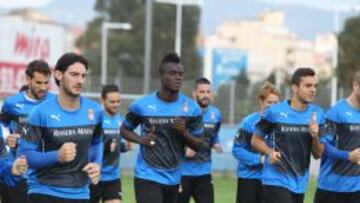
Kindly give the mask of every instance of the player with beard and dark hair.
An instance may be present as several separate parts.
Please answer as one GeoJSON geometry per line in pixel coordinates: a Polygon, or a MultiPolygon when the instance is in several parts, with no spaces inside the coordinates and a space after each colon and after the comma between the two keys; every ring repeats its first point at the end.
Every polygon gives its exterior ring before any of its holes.
{"type": "Polygon", "coordinates": [[[102,125],[102,131],[104,143],[103,161],[102,163],[100,180],[98,184],[90,184],[91,199],[91,203],[99,203],[101,199],[105,203],[121,203],[122,197],[119,162],[120,162],[120,153],[125,152],[131,149],[131,143],[126,143],[121,140],[120,133],[120,127],[124,119],[118,112],[120,105],[120,95],[119,88],[115,85],[109,84],[111,85],[106,85],[102,88],[101,97],[101,101],[104,111],[102,125]]]}
{"type": "Polygon", "coordinates": [[[30,203],[88,203],[90,198],[89,185],[90,181],[95,184],[99,181],[100,167],[102,162],[103,148],[101,133],[102,109],[98,103],[81,96],[81,93],[86,79],[88,68],[87,60],[81,55],[74,53],[67,53],[59,58],[56,65],[54,74],[56,83],[59,87],[59,94],[55,97],[44,102],[37,106],[30,114],[27,123],[29,128],[25,134],[20,139],[18,153],[25,155],[28,161],[29,165],[28,191],[30,203]]]}
{"type": "MultiPolygon", "coordinates": [[[[39,104],[46,100],[54,97],[54,95],[48,92],[50,85],[51,70],[47,62],[43,60],[32,60],[27,66],[25,70],[26,80],[26,85],[23,86],[18,93],[7,98],[6,99],[1,109],[1,117],[5,120],[5,124],[8,124],[10,128],[10,134],[6,138],[7,145],[10,147],[10,152],[9,156],[13,158],[16,157],[17,144],[20,135],[26,132],[26,120],[31,111],[39,104]]],[[[24,177],[14,185],[5,185],[2,197],[2,203],[27,203],[27,187],[26,178],[24,177]]]]}
{"type": "Polygon", "coordinates": [[[185,161],[182,166],[182,174],[179,203],[189,203],[192,196],[196,203],[214,203],[214,191],[211,173],[211,149],[214,148],[217,153],[221,153],[222,149],[218,133],[220,129],[222,120],[221,113],[219,109],[211,105],[212,95],[211,84],[209,80],[205,78],[200,78],[195,81],[195,88],[193,92],[193,98],[196,100],[202,111],[204,135],[206,141],[211,148],[203,149],[196,152],[189,148],[186,151],[185,161]]]}

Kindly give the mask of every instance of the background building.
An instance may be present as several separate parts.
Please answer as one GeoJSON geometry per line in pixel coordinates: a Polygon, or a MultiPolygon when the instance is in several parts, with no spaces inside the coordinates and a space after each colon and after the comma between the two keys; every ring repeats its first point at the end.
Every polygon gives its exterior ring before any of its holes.
{"type": "Polygon", "coordinates": [[[252,83],[263,80],[268,77],[272,73],[277,72],[281,82],[287,74],[291,74],[296,67],[304,66],[313,67],[319,72],[326,73],[319,75],[327,77],[331,74],[331,60],[322,60],[325,49],[327,53],[329,50],[321,47],[331,48],[330,40],[324,40],[321,36],[315,42],[299,38],[296,34],[292,33],[284,24],[285,19],[283,13],[279,11],[266,11],[258,16],[258,18],[254,19],[238,21],[228,21],[219,26],[214,34],[208,37],[203,40],[205,49],[207,54],[204,63],[205,64],[204,75],[210,78],[214,78],[213,74],[214,65],[212,61],[213,50],[222,48],[225,49],[242,50],[247,55],[246,71],[249,78],[252,83]]]}
{"type": "MultiPolygon", "coordinates": [[[[0,96],[5,96],[17,92],[25,83],[25,76],[24,69],[29,62],[35,59],[44,59],[53,67],[58,59],[64,52],[76,50],[75,43],[76,35],[73,34],[73,30],[64,25],[53,22],[46,16],[32,9],[24,9],[22,10],[16,10],[4,15],[0,16],[0,96]]],[[[55,91],[56,87],[52,81],[52,90],[55,91]]]]}

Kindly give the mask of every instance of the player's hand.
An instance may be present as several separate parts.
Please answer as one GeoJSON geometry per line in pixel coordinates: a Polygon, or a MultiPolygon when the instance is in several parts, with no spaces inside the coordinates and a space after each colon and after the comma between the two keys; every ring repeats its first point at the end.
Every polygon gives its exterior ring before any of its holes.
{"type": "Polygon", "coordinates": [[[186,120],[182,117],[176,117],[174,120],[174,128],[182,134],[180,135],[184,135],[185,134],[187,129],[186,128],[186,120]]]}
{"type": "Polygon", "coordinates": [[[213,149],[214,148],[216,153],[222,153],[223,151],[223,150],[220,144],[218,143],[217,143],[213,145],[213,149]]]}
{"type": "Polygon", "coordinates": [[[189,158],[191,158],[195,156],[196,152],[190,148],[188,147],[187,147],[185,152],[185,156],[189,158]]]}
{"type": "Polygon", "coordinates": [[[144,135],[141,139],[141,143],[140,144],[148,146],[154,146],[156,144],[156,140],[157,136],[155,126],[152,126],[150,129],[150,131],[144,135]]]}
{"type": "Polygon", "coordinates": [[[99,182],[100,176],[100,166],[98,164],[94,163],[89,163],[81,170],[85,172],[86,172],[91,180],[92,185],[93,184],[97,184],[99,182]]]}
{"type": "Polygon", "coordinates": [[[59,162],[63,163],[68,162],[70,162],[74,160],[76,156],[76,144],[72,142],[65,142],[58,151],[58,158],[59,162]]]}
{"type": "Polygon", "coordinates": [[[319,132],[319,126],[317,122],[317,116],[316,112],[313,112],[310,120],[309,127],[310,133],[313,139],[314,138],[318,138],[319,132]]]}
{"type": "Polygon", "coordinates": [[[270,165],[271,164],[275,164],[279,162],[280,162],[281,158],[281,153],[277,151],[272,151],[269,156],[270,165]]]}
{"type": "Polygon", "coordinates": [[[16,176],[20,176],[27,172],[28,168],[28,164],[26,159],[25,156],[20,156],[20,157],[16,159],[13,163],[11,170],[11,173],[16,176]]]}
{"type": "Polygon", "coordinates": [[[6,139],[6,141],[7,145],[11,148],[15,148],[17,145],[18,139],[20,138],[20,134],[16,133],[14,134],[9,134],[6,139]]]}
{"type": "Polygon", "coordinates": [[[180,184],[179,183],[178,193],[182,193],[183,191],[182,185],[180,184]]]}
{"type": "Polygon", "coordinates": [[[128,141],[128,143],[127,141],[125,145],[126,147],[126,151],[128,151],[133,150],[134,146],[134,144],[133,143],[128,141]]]}
{"type": "Polygon", "coordinates": [[[116,139],[112,139],[112,141],[110,143],[110,152],[114,152],[115,151],[118,144],[118,141],[116,139]]]}
{"type": "Polygon", "coordinates": [[[349,153],[349,155],[348,159],[352,162],[356,164],[360,165],[360,148],[357,148],[355,149],[349,153]]]}

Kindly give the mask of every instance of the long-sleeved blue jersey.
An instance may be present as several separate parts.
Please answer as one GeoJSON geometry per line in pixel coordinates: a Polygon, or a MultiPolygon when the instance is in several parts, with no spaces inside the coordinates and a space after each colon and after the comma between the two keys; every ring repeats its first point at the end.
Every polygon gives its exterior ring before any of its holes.
{"type": "Polygon", "coordinates": [[[321,140],[325,145],[325,151],[321,163],[320,171],[318,179],[318,188],[329,191],[340,192],[360,192],[360,166],[348,160],[348,153],[353,150],[360,147],[360,110],[352,108],[345,99],[342,99],[326,113],[326,117],[327,135],[321,138],[321,140]]]}
{"type": "Polygon", "coordinates": [[[262,165],[260,162],[260,154],[254,150],[251,146],[251,139],[254,132],[256,124],[260,121],[261,117],[259,113],[256,112],[249,115],[243,119],[241,123],[238,131],[238,135],[235,137],[233,146],[232,151],[233,155],[238,161],[237,176],[241,178],[248,179],[261,179],[262,171],[262,165]]]}

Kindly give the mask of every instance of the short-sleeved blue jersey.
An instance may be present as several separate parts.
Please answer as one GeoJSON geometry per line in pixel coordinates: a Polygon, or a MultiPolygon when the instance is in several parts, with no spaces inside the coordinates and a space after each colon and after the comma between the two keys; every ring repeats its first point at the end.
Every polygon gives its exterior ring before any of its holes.
{"type": "Polygon", "coordinates": [[[320,126],[321,132],[323,132],[324,124],[324,114],[322,108],[313,104],[309,104],[305,110],[299,111],[292,108],[289,101],[284,101],[274,105],[265,110],[262,118],[256,126],[255,134],[266,137],[269,134],[269,142],[273,149],[281,153],[281,159],[279,163],[272,165],[267,159],[264,165],[262,183],[265,185],[274,185],[284,187],[295,193],[305,193],[308,181],[310,160],[311,156],[312,140],[309,129],[309,124],[312,118],[313,113],[316,113],[317,122],[320,126]]]}
{"type": "Polygon", "coordinates": [[[91,148],[102,144],[101,133],[102,110],[100,105],[96,102],[80,96],[80,107],[75,110],[67,110],[61,107],[56,96],[38,105],[31,113],[28,119],[28,129],[25,135],[20,140],[18,153],[27,155],[30,168],[28,183],[28,194],[44,194],[69,199],[89,199],[89,179],[87,173],[82,170],[85,165],[90,162],[95,162],[101,165],[103,148],[99,148],[99,151],[92,151],[91,148]],[[76,144],[76,156],[74,160],[69,162],[63,163],[59,163],[57,153],[61,146],[67,142],[72,142],[76,144]],[[38,160],[43,158],[43,162],[38,160]]]}
{"type": "MultiPolygon", "coordinates": [[[[182,175],[189,176],[198,176],[211,174],[211,148],[203,148],[196,152],[194,157],[189,158],[185,158],[185,160],[182,166],[182,175]]],[[[205,139],[209,146],[213,146],[215,144],[219,144],[220,142],[218,133],[220,129],[222,120],[220,110],[210,104],[203,112],[202,116],[203,120],[203,134],[205,139]]]]}
{"type": "Polygon", "coordinates": [[[119,165],[121,149],[121,144],[120,127],[123,121],[124,120],[122,116],[118,114],[111,116],[104,113],[103,116],[102,129],[104,144],[104,152],[101,173],[100,181],[108,181],[115,180],[120,178],[120,170],[119,165]]]}
{"type": "MultiPolygon", "coordinates": [[[[349,152],[360,147],[360,110],[352,108],[345,99],[342,99],[326,113],[326,117],[327,135],[322,138],[323,141],[340,150],[349,152]]],[[[360,192],[360,166],[347,160],[333,159],[324,154],[322,158],[318,182],[318,188],[329,191],[340,192],[360,192]]]]}
{"type": "Polygon", "coordinates": [[[127,115],[123,125],[129,129],[135,129],[139,124],[141,127],[141,135],[143,135],[150,131],[151,127],[155,127],[157,136],[154,146],[145,146],[141,145],[135,169],[135,177],[152,181],[167,185],[174,185],[179,184],[181,176],[181,164],[184,158],[185,148],[185,140],[174,127],[173,123],[175,118],[180,117],[186,119],[186,126],[190,133],[195,136],[200,136],[202,133],[202,116],[200,108],[194,101],[181,93],[180,92],[177,100],[173,102],[166,102],[160,99],[157,93],[153,93],[133,102],[129,108],[129,112],[127,115]]]}

